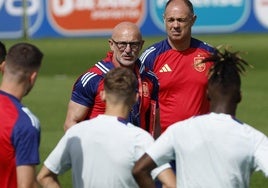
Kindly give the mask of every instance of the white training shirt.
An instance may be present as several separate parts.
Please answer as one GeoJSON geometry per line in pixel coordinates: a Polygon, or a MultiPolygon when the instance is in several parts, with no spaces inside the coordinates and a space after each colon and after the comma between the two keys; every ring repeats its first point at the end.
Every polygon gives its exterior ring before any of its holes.
{"type": "Polygon", "coordinates": [[[240,122],[229,115],[223,114],[210,113],[210,114],[194,117],[174,124],[167,129],[146,152],[159,166],[171,160],[176,160],[176,165],[177,187],[182,188],[245,188],[249,187],[249,183],[251,172],[255,170],[261,170],[268,178],[268,141],[267,137],[259,131],[248,125],[240,122]]]}
{"type": "MultiPolygon", "coordinates": [[[[131,172],[135,162],[144,154],[146,148],[154,142],[153,139],[149,133],[129,123],[127,125],[119,121],[117,117],[105,115],[99,115],[96,118],[79,123],[68,130],[48,157],[44,163],[47,168],[56,174],[60,174],[72,168],[73,187],[78,188],[115,188],[138,187],[133,177],[131,172]]],[[[161,170],[171,166],[165,165],[160,168],[155,170],[154,178],[161,170]]]]}

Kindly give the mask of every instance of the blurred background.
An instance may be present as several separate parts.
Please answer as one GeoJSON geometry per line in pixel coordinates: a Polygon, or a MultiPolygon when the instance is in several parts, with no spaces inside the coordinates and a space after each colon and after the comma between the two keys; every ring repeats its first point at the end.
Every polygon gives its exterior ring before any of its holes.
{"type": "MultiPolygon", "coordinates": [[[[18,0],[0,0],[0,38],[12,38],[12,39],[24,37],[34,38],[53,37],[77,37],[106,36],[110,34],[113,27],[120,22],[127,20],[136,23],[141,29],[144,36],[156,36],[164,34],[165,30],[162,18],[165,4],[167,0],[108,0],[18,0]]],[[[268,32],[268,4],[267,0],[226,0],[222,1],[214,0],[204,1],[196,0],[192,0],[195,13],[198,17],[192,32],[198,34],[242,33],[249,32],[259,33],[268,32]]]]}

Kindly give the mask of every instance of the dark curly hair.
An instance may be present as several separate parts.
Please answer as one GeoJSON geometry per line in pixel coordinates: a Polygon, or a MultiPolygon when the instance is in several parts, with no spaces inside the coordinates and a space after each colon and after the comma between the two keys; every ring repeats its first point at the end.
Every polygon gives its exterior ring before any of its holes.
{"type": "Polygon", "coordinates": [[[209,101],[213,97],[217,96],[217,99],[223,100],[223,98],[227,99],[234,103],[239,103],[241,99],[241,75],[246,71],[245,66],[253,67],[240,56],[240,52],[232,52],[226,47],[221,46],[216,48],[215,49],[215,53],[209,57],[203,60],[203,62],[213,62],[213,64],[209,71],[208,90],[209,91],[208,95],[209,101]]]}
{"type": "Polygon", "coordinates": [[[234,84],[240,87],[241,83],[240,75],[246,72],[245,66],[248,66],[252,67],[249,63],[242,58],[239,51],[233,52],[232,52],[227,48],[229,47],[218,46],[220,47],[217,47],[214,54],[204,60],[203,62],[213,62],[213,66],[211,68],[209,72],[209,83],[212,84],[219,84],[223,86],[224,87],[228,87],[228,85],[232,85],[234,84]]]}

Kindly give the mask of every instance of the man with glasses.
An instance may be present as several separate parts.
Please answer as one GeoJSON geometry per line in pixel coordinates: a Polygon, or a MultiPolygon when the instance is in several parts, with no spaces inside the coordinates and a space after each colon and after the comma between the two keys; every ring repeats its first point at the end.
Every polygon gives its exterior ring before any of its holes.
{"type": "Polygon", "coordinates": [[[155,138],[159,136],[160,132],[159,118],[158,97],[158,91],[159,87],[157,79],[152,71],[147,71],[141,68],[138,57],[144,43],[139,28],[134,24],[130,22],[122,22],[116,26],[113,30],[111,38],[109,39],[109,43],[111,51],[107,53],[107,57],[98,62],[85,73],[80,76],[75,83],[73,89],[71,99],[68,106],[67,114],[64,126],[65,131],[75,124],[83,120],[92,118],[104,113],[105,109],[105,102],[101,100],[100,93],[103,89],[103,79],[107,72],[116,67],[126,67],[132,70],[136,75],[138,82],[137,91],[139,94],[138,100],[133,107],[129,115],[128,120],[135,125],[144,129],[151,133],[155,138]]]}

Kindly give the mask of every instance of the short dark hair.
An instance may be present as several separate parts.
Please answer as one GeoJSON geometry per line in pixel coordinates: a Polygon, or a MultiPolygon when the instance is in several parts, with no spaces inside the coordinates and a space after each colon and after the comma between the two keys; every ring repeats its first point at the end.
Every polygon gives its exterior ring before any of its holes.
{"type": "Polygon", "coordinates": [[[222,94],[227,93],[231,91],[238,92],[240,92],[241,82],[241,80],[240,75],[246,71],[245,66],[251,66],[240,56],[240,52],[232,52],[227,49],[228,48],[218,47],[220,48],[216,48],[216,50],[214,54],[213,54],[209,57],[205,59],[204,58],[204,62],[213,62],[213,64],[209,72],[209,79],[208,84],[211,86],[216,86],[222,94]]]}
{"type": "Polygon", "coordinates": [[[6,57],[6,66],[7,66],[14,70],[21,70],[29,72],[33,71],[38,70],[41,65],[43,54],[37,47],[31,44],[27,43],[18,43],[14,45],[8,50],[6,57]]]}
{"type": "Polygon", "coordinates": [[[137,90],[137,86],[138,82],[137,79],[132,70],[122,67],[118,67],[109,71],[106,75],[104,79],[104,90],[105,90],[107,94],[112,94],[118,96],[118,98],[127,104],[131,104],[134,102],[128,99],[132,99],[130,98],[136,95],[137,90]]]}
{"type": "Polygon", "coordinates": [[[0,41],[0,64],[5,60],[6,54],[7,53],[5,45],[0,41]]]}

